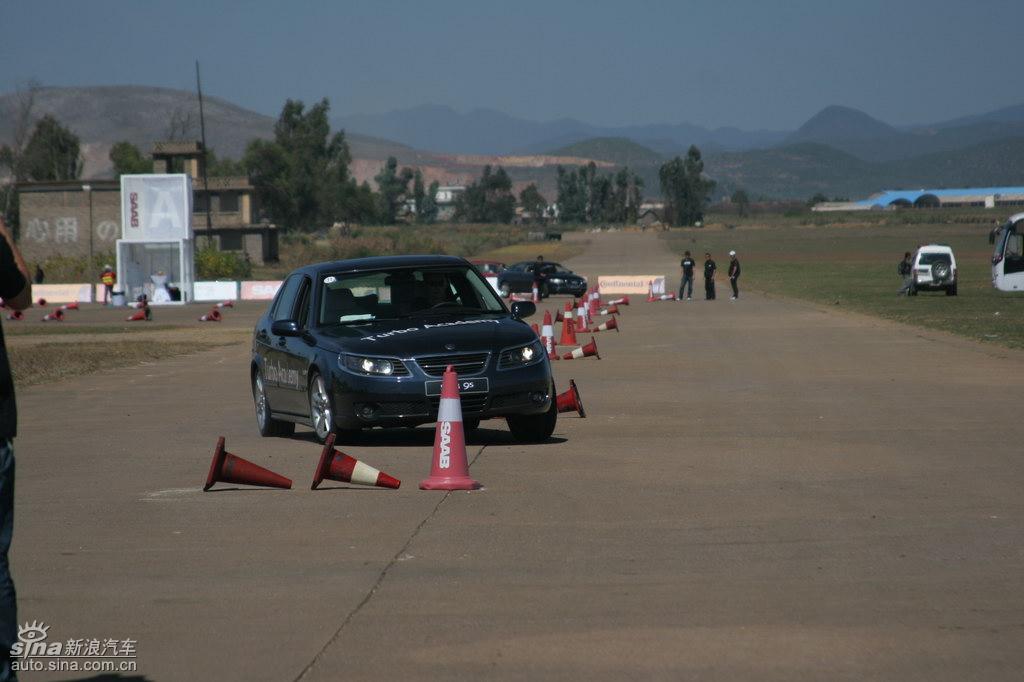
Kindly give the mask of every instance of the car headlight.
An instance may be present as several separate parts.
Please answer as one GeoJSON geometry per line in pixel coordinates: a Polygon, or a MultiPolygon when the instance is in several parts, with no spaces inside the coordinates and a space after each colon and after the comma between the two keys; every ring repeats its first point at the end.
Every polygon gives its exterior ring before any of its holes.
{"type": "Polygon", "coordinates": [[[565,281],[561,278],[552,278],[548,280],[550,281],[548,282],[555,284],[561,284],[565,281]]]}
{"type": "Polygon", "coordinates": [[[359,374],[378,376],[392,376],[401,373],[402,364],[398,361],[381,358],[367,357],[347,354],[341,356],[340,360],[344,367],[349,370],[359,374]]]}
{"type": "Polygon", "coordinates": [[[539,341],[526,345],[506,350],[501,355],[499,366],[502,369],[511,369],[538,363],[544,356],[544,351],[539,341]]]}

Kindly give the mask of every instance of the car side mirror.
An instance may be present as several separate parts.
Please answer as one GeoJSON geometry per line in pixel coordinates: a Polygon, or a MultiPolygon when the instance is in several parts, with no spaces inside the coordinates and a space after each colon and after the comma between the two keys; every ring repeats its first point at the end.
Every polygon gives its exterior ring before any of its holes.
{"type": "Polygon", "coordinates": [[[533,315],[536,311],[536,307],[534,303],[529,301],[517,301],[512,303],[511,308],[511,314],[513,318],[518,320],[533,315]]]}
{"type": "Polygon", "coordinates": [[[284,320],[276,320],[272,322],[271,329],[272,334],[277,336],[292,337],[300,336],[301,332],[297,320],[286,319],[284,320]]]}

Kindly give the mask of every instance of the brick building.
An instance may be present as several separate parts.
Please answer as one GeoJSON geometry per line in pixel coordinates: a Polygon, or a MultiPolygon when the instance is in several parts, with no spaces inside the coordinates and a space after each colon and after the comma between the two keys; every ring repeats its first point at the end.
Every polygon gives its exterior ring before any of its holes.
{"type": "MultiPolygon", "coordinates": [[[[77,181],[19,183],[18,187],[20,219],[19,245],[27,261],[41,262],[55,255],[84,256],[114,252],[116,240],[122,237],[119,180],[81,180],[77,181]]],[[[255,189],[246,177],[209,177],[208,191],[204,191],[202,176],[203,150],[199,142],[166,142],[155,144],[152,152],[155,173],[182,172],[191,174],[194,194],[192,223],[197,245],[203,246],[207,238],[221,250],[245,253],[254,264],[278,260],[278,231],[276,226],[259,220],[255,189]],[[207,230],[207,205],[209,205],[211,229],[207,230]]]]}

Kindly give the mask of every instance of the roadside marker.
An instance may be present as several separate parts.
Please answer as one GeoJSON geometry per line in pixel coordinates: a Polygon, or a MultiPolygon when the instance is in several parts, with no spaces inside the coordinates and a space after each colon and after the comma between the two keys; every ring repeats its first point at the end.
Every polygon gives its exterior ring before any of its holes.
{"type": "Polygon", "coordinates": [[[458,386],[458,377],[452,366],[448,365],[443,376],[430,475],[419,484],[421,490],[474,490],[480,488],[481,484],[469,477],[469,470],[458,386]]]}
{"type": "Polygon", "coordinates": [[[218,482],[262,486],[285,489],[289,489],[293,486],[291,480],[226,451],[224,437],[219,437],[216,446],[207,480],[203,490],[207,491],[218,482]]]}
{"type": "Polygon", "coordinates": [[[335,434],[331,432],[326,439],[311,487],[315,491],[324,479],[368,486],[396,489],[400,487],[401,481],[335,449],[335,434]]]}

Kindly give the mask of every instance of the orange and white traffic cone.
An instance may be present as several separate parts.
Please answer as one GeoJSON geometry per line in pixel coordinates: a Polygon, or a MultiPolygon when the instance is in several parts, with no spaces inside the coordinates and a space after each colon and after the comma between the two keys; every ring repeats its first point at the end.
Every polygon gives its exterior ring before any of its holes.
{"type": "Polygon", "coordinates": [[[60,309],[65,311],[70,310],[79,310],[79,304],[76,302],[71,302],[61,306],[60,309]]]}
{"type": "Polygon", "coordinates": [[[251,485],[288,489],[292,488],[292,481],[287,478],[230,453],[225,451],[225,437],[219,437],[206,483],[203,490],[207,491],[217,482],[251,485]]]}
{"type": "Polygon", "coordinates": [[[549,360],[558,360],[559,358],[555,350],[555,345],[553,328],[551,315],[550,311],[545,311],[540,335],[542,344],[548,356],[549,360]]]}
{"type": "Polygon", "coordinates": [[[42,319],[43,322],[50,321],[63,321],[64,317],[63,310],[58,308],[51,313],[46,314],[42,319]]]}
{"type": "Polygon", "coordinates": [[[617,305],[624,305],[628,306],[630,304],[630,300],[628,295],[622,297],[608,302],[608,306],[617,305]]]}
{"type": "Polygon", "coordinates": [[[593,336],[592,337],[591,342],[583,346],[563,355],[563,360],[570,360],[593,356],[600,360],[600,356],[597,351],[596,342],[593,336]]]}
{"type": "Polygon", "coordinates": [[[536,336],[540,337],[540,330],[537,324],[538,323],[531,323],[531,328],[534,332],[536,336]]]}
{"type": "Polygon", "coordinates": [[[586,418],[586,413],[577,387],[574,380],[570,379],[570,388],[562,394],[557,395],[556,399],[557,411],[561,413],[573,411],[577,411],[581,418],[586,418]]]}
{"type": "Polygon", "coordinates": [[[617,318],[613,316],[607,321],[599,325],[591,331],[599,332],[611,330],[620,331],[617,322],[617,318]]]}
{"type": "Polygon", "coordinates": [[[146,321],[150,319],[149,310],[147,307],[142,309],[138,310],[126,318],[124,319],[127,321],[146,321]]]}
{"type": "Polygon", "coordinates": [[[598,311],[599,316],[606,316],[619,314],[620,312],[616,304],[612,304],[605,308],[598,311]]]}
{"type": "Polygon", "coordinates": [[[563,321],[564,317],[564,311],[562,310],[557,310],[554,320],[555,324],[563,321]]]}
{"type": "Polygon", "coordinates": [[[211,311],[204,315],[199,318],[198,317],[199,321],[210,322],[220,322],[222,318],[219,310],[214,307],[211,311]]]}
{"type": "Polygon", "coordinates": [[[540,296],[538,284],[535,281],[532,288],[532,302],[536,304],[540,304],[540,296]]]}
{"type": "Polygon", "coordinates": [[[335,449],[335,434],[330,433],[325,441],[320,460],[310,489],[316,490],[324,479],[369,486],[396,489],[400,487],[401,481],[335,449]]]}
{"type": "Polygon", "coordinates": [[[469,476],[469,471],[461,409],[456,373],[450,364],[443,375],[441,392],[430,476],[421,482],[419,488],[425,490],[472,490],[480,488],[480,484],[469,476]]]}
{"type": "Polygon", "coordinates": [[[581,298],[577,303],[575,318],[575,333],[586,333],[589,331],[587,321],[587,317],[586,306],[581,298]]]}
{"type": "Polygon", "coordinates": [[[654,293],[653,288],[653,281],[649,279],[649,286],[647,298],[647,302],[655,302],[657,299],[654,293]]]}
{"type": "Polygon", "coordinates": [[[577,345],[575,330],[575,325],[573,319],[573,312],[571,309],[571,304],[567,302],[562,321],[561,337],[558,345],[577,345]]]}

